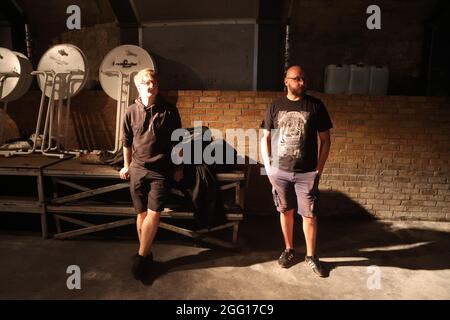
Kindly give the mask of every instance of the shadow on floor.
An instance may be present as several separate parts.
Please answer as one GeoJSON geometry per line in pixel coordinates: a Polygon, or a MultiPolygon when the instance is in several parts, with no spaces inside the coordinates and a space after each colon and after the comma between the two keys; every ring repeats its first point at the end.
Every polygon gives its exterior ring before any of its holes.
{"type": "MultiPolygon", "coordinates": [[[[331,274],[335,268],[345,266],[384,266],[415,270],[441,270],[450,268],[450,255],[448,249],[450,245],[450,232],[433,229],[433,222],[412,222],[404,223],[400,221],[393,222],[376,220],[362,207],[341,193],[323,193],[321,201],[325,201],[329,197],[338,198],[338,202],[342,208],[347,208],[349,214],[326,216],[319,218],[318,251],[320,258],[325,260],[324,267],[331,274]],[[411,225],[418,226],[411,229],[411,225]]],[[[247,216],[240,226],[239,240],[242,247],[242,252],[236,253],[217,248],[202,251],[198,254],[184,256],[163,262],[155,261],[153,276],[153,280],[169,272],[175,271],[227,266],[238,267],[244,267],[276,260],[284,247],[279,222],[278,214],[274,212],[274,216],[247,216]]],[[[296,217],[294,229],[294,240],[297,254],[296,265],[304,260],[305,247],[300,217],[296,217]]]]}
{"type": "MultiPolygon", "coordinates": [[[[332,273],[335,268],[346,266],[384,266],[415,270],[442,270],[450,268],[450,233],[447,227],[429,222],[391,222],[375,220],[366,210],[346,196],[337,192],[329,193],[322,193],[321,203],[326,203],[332,197],[331,203],[339,203],[339,207],[333,212],[333,208],[326,209],[333,214],[319,217],[318,254],[325,262],[325,267],[332,273]],[[346,215],[339,212],[348,212],[346,215]]],[[[274,212],[272,216],[247,216],[240,226],[239,239],[242,249],[239,253],[216,247],[200,250],[195,254],[189,254],[161,262],[157,256],[149,283],[165,274],[176,271],[217,267],[246,267],[267,262],[275,262],[284,248],[278,214],[274,212]]],[[[193,245],[192,239],[159,230],[155,244],[193,245]]],[[[305,248],[300,216],[295,218],[294,240],[297,254],[297,263],[302,263],[305,252],[305,248]]],[[[113,242],[122,241],[119,235],[120,229],[102,233],[94,238],[113,242]]],[[[133,226],[128,226],[128,238],[137,243],[133,226]]],[[[77,241],[91,241],[93,236],[76,237],[77,241]]],[[[18,229],[22,228],[23,219],[18,225],[18,229]]],[[[38,220],[36,216],[36,226],[38,226],[38,220]]],[[[321,206],[322,212],[325,206],[321,206]]]]}

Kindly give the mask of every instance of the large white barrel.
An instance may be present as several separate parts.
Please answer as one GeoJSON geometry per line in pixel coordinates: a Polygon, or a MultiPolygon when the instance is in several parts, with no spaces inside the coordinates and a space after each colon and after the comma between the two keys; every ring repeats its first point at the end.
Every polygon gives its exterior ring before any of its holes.
{"type": "Polygon", "coordinates": [[[368,66],[363,64],[358,64],[356,65],[350,65],[350,74],[348,90],[348,94],[360,94],[367,95],[369,90],[370,70],[368,66]]]}
{"type": "Polygon", "coordinates": [[[334,94],[347,92],[348,87],[349,83],[350,70],[348,65],[340,65],[332,64],[325,67],[324,84],[324,92],[334,94]]]}
{"type": "Polygon", "coordinates": [[[386,66],[370,66],[370,72],[369,91],[369,95],[386,95],[387,93],[388,88],[389,70],[386,66]]]}

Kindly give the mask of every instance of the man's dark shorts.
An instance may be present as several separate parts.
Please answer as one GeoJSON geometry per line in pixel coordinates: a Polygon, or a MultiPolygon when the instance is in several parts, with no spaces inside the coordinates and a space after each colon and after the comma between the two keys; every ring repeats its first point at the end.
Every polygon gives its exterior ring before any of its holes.
{"type": "Polygon", "coordinates": [[[141,167],[135,166],[130,166],[129,170],[130,180],[130,191],[134,208],[137,213],[147,212],[147,209],[158,212],[160,212],[164,209],[170,189],[168,184],[168,180],[162,175],[141,167]]]}
{"type": "Polygon", "coordinates": [[[318,195],[318,189],[319,177],[317,171],[314,171],[303,173],[290,172],[278,169],[272,167],[267,174],[272,185],[272,192],[275,204],[278,211],[283,213],[294,208],[297,208],[297,213],[305,217],[316,217],[315,206],[318,195]]]}

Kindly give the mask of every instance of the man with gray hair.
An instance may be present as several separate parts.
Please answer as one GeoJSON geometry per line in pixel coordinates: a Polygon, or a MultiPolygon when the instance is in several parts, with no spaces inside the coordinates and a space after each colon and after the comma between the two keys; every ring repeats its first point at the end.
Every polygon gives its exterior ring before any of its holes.
{"type": "Polygon", "coordinates": [[[136,74],[134,80],[139,96],[134,103],[128,107],[123,124],[123,142],[124,166],[120,171],[120,178],[130,180],[130,191],[137,218],[136,222],[139,241],[138,253],[133,256],[132,273],[136,280],[144,280],[149,274],[153,260],[153,256],[151,252],[151,247],[159,225],[160,214],[164,207],[170,189],[168,183],[171,178],[178,182],[183,178],[183,167],[174,165],[171,161],[171,152],[174,144],[171,140],[172,132],[181,127],[181,120],[177,108],[163,100],[158,94],[158,80],[155,71],[151,69],[143,69],[136,74]]]}

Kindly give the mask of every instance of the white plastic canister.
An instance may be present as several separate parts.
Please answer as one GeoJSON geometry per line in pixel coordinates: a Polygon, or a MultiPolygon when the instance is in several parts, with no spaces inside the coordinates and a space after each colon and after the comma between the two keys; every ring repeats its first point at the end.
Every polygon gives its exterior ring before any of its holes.
{"type": "Polygon", "coordinates": [[[350,65],[350,76],[348,90],[348,94],[368,94],[369,89],[370,71],[369,66],[362,64],[355,65],[350,65]]]}
{"type": "Polygon", "coordinates": [[[325,67],[324,84],[324,93],[344,93],[348,90],[349,78],[350,73],[348,65],[340,65],[332,64],[325,67]]]}
{"type": "Polygon", "coordinates": [[[387,93],[388,88],[389,70],[386,66],[371,66],[370,69],[369,93],[369,95],[386,95],[387,93]]]}

